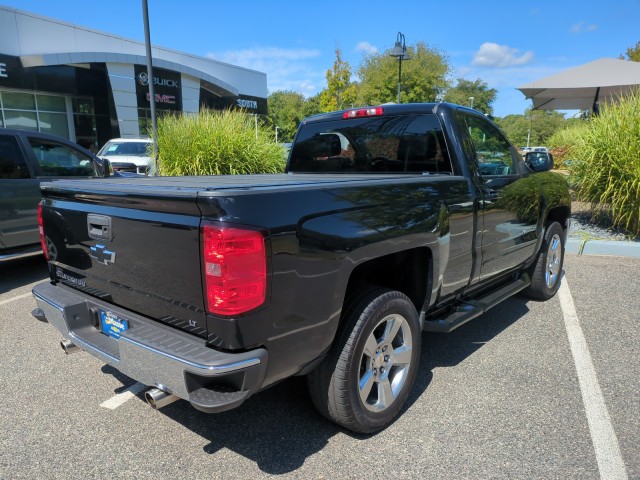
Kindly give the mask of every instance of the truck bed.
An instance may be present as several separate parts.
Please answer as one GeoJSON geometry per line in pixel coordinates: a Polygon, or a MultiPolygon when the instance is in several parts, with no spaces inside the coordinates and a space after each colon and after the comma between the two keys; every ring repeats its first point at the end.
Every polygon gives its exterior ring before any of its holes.
{"type": "MultiPolygon", "coordinates": [[[[373,241],[395,233],[389,230],[381,233],[375,223],[386,223],[402,214],[394,205],[398,198],[423,207],[428,218],[437,218],[438,210],[433,210],[428,198],[437,194],[437,188],[419,190],[414,183],[437,185],[448,191],[454,183],[463,195],[468,195],[464,180],[456,177],[388,174],[281,174],[198,177],[159,177],[115,178],[96,180],[57,181],[43,184],[45,226],[56,229],[48,235],[60,243],[61,256],[53,262],[55,279],[72,288],[141,314],[214,343],[219,340],[208,324],[203,295],[200,227],[202,220],[217,221],[232,225],[238,222],[263,228],[269,237],[275,262],[288,262],[289,253],[331,240],[333,225],[349,230],[357,237],[365,233],[373,241]],[[107,238],[92,236],[91,230],[109,229],[107,238]],[[377,206],[390,211],[382,217],[370,214],[377,206]],[[353,212],[362,208],[362,215],[345,217],[342,212],[353,212]],[[326,231],[322,237],[312,231],[318,229],[326,231]],[[330,217],[343,218],[336,224],[330,217]],[[102,219],[108,220],[108,226],[102,225],[102,219]]],[[[354,246],[343,245],[337,250],[355,248],[362,240],[354,237],[354,246]]],[[[397,226],[398,235],[406,227],[397,226]]]]}

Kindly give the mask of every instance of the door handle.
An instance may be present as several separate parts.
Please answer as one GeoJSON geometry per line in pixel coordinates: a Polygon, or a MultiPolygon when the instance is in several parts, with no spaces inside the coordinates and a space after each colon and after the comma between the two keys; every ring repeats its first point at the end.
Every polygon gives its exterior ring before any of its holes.
{"type": "Polygon", "coordinates": [[[87,222],[88,234],[90,238],[100,240],[106,240],[111,241],[113,237],[111,217],[103,215],[93,214],[87,214],[87,222]]]}

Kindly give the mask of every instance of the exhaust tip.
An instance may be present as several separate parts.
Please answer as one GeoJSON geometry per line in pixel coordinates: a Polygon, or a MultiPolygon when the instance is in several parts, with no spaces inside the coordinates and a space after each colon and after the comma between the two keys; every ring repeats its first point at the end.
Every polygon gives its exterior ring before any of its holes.
{"type": "Polygon", "coordinates": [[[67,355],[81,351],[80,350],[80,348],[70,341],[66,339],[63,339],[60,343],[60,345],[63,350],[67,355]]]}
{"type": "Polygon", "coordinates": [[[179,397],[162,390],[158,388],[153,388],[145,392],[145,399],[150,406],[154,409],[159,409],[172,403],[180,399],[179,397]]]}

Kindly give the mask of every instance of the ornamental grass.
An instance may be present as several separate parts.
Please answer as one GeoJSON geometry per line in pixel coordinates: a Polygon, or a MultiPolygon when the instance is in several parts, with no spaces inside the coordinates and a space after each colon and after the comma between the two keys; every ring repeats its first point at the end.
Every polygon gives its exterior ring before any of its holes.
{"type": "MultiPolygon", "coordinates": [[[[640,90],[636,90],[614,102],[601,107],[600,114],[591,118],[580,125],[572,127],[562,133],[562,141],[573,159],[569,166],[572,176],[578,200],[591,203],[594,212],[611,218],[614,226],[624,229],[636,236],[640,235],[640,90]]],[[[559,138],[554,138],[552,143],[560,143],[559,138]]]]}
{"type": "Polygon", "coordinates": [[[272,132],[256,122],[255,118],[242,111],[215,111],[206,109],[195,115],[168,115],[158,119],[158,175],[167,176],[248,174],[284,172],[285,154],[282,146],[274,142],[272,132]]]}

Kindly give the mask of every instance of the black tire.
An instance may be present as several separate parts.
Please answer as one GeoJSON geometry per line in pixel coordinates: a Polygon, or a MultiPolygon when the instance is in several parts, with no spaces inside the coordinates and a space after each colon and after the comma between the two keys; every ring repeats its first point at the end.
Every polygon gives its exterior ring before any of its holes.
{"type": "Polygon", "coordinates": [[[48,252],[49,258],[51,261],[62,260],[66,253],[66,245],[63,236],[54,231],[55,232],[45,233],[45,246],[48,252]]]}
{"type": "Polygon", "coordinates": [[[559,289],[561,281],[565,249],[565,233],[559,223],[553,222],[547,227],[540,251],[536,262],[531,270],[531,285],[523,292],[531,298],[539,300],[547,300],[553,297],[559,289]]]}
{"type": "Polygon", "coordinates": [[[334,422],[356,433],[373,433],[389,425],[400,412],[414,384],[420,357],[421,331],[417,312],[409,298],[400,292],[381,288],[370,288],[356,296],[348,305],[343,313],[344,327],[327,356],[319,366],[308,375],[309,391],[314,404],[321,413],[334,422]]]}

